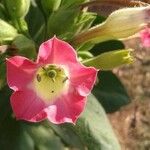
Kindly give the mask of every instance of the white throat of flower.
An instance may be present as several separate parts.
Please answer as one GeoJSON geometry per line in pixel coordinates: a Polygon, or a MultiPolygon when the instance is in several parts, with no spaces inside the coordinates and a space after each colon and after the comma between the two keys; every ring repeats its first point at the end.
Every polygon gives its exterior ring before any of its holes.
{"type": "Polygon", "coordinates": [[[49,64],[39,68],[37,71],[32,84],[35,92],[36,92],[37,96],[41,98],[43,100],[47,102],[51,102],[52,101],[66,92],[67,92],[69,85],[69,78],[68,74],[65,69],[61,66],[53,65],[54,64],[49,64]]]}

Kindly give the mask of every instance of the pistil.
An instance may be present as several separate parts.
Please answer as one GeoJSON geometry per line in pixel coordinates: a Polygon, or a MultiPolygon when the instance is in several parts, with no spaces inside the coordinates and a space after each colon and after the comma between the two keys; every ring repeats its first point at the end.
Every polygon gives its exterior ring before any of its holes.
{"type": "Polygon", "coordinates": [[[40,67],[37,71],[36,76],[33,82],[34,87],[34,91],[38,94],[37,95],[46,101],[50,101],[64,93],[68,90],[69,80],[68,74],[67,74],[65,69],[61,66],[57,66],[52,64],[42,67],[40,67]]]}

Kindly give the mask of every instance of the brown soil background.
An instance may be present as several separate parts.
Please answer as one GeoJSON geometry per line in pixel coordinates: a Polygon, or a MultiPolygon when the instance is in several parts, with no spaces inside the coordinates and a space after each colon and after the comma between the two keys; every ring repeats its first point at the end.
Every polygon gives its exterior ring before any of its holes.
{"type": "Polygon", "coordinates": [[[140,40],[137,38],[133,40],[128,40],[124,42],[126,46],[127,47],[135,49],[133,53],[134,57],[135,55],[135,60],[133,64],[124,66],[116,69],[114,71],[121,80],[122,82],[125,86],[131,99],[131,103],[128,105],[123,107],[118,111],[112,114],[109,114],[108,116],[110,120],[116,134],[123,150],[150,150],[150,48],[144,48],[139,44],[140,40]]]}

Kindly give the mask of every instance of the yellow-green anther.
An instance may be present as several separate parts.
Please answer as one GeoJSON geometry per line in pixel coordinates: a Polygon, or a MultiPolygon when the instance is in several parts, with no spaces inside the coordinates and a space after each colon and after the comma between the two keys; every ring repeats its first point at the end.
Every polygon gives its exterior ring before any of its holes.
{"type": "Polygon", "coordinates": [[[133,35],[138,32],[143,24],[148,24],[146,23],[150,22],[150,6],[146,7],[142,7],[128,8],[121,9],[113,12],[106,20],[106,21],[101,24],[98,25],[93,27],[86,31],[78,35],[72,40],[74,45],[80,45],[87,42],[97,43],[109,40],[115,39],[119,39],[126,38],[133,35]]]}
{"type": "Polygon", "coordinates": [[[68,76],[67,78],[66,76],[62,82],[63,83],[64,83],[68,80],[68,76]]]}
{"type": "Polygon", "coordinates": [[[38,73],[36,77],[38,82],[42,81],[41,80],[41,77],[38,73]]]}
{"type": "Polygon", "coordinates": [[[101,70],[110,70],[121,65],[125,64],[129,64],[133,62],[133,56],[131,54],[132,49],[125,49],[121,50],[117,50],[103,53],[102,54],[87,60],[83,61],[82,63],[87,66],[91,66],[101,70]]]}

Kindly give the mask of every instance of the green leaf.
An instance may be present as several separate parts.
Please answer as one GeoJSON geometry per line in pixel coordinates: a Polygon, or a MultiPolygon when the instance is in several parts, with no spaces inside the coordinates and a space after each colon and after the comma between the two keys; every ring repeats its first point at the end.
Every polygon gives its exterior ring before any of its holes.
{"type": "Polygon", "coordinates": [[[75,19],[79,14],[79,9],[73,7],[71,8],[65,9],[61,8],[57,11],[52,14],[48,19],[48,25],[47,23],[48,30],[48,34],[46,34],[50,37],[54,35],[58,35],[56,36],[66,33],[69,29],[70,31],[70,29],[74,23],[75,19]]]}
{"type": "Polygon", "coordinates": [[[85,150],[84,147],[84,145],[78,135],[74,130],[72,125],[71,124],[67,124],[57,125],[50,123],[48,123],[56,133],[68,147],[78,148],[80,150],[85,150]]]}
{"type": "MultiPolygon", "coordinates": [[[[107,19],[103,16],[97,15],[96,18],[93,23],[92,26],[98,25],[99,24],[106,20],[107,19]]],[[[94,12],[95,12],[95,11],[94,10],[94,12]]]]}
{"type": "Polygon", "coordinates": [[[61,6],[64,7],[69,7],[82,4],[83,3],[88,1],[90,0],[62,0],[61,6]]]}
{"type": "Polygon", "coordinates": [[[22,125],[24,129],[31,137],[34,142],[35,147],[34,148],[38,150],[64,150],[64,146],[61,140],[60,139],[53,131],[50,127],[46,127],[44,126],[40,123],[41,124],[37,123],[35,124],[27,123],[23,123],[22,125]]]}
{"type": "Polygon", "coordinates": [[[92,42],[88,42],[84,44],[81,45],[78,49],[78,51],[88,51],[90,50],[93,55],[96,56],[102,53],[111,51],[119,49],[123,49],[125,48],[122,42],[118,40],[109,40],[111,41],[102,42],[98,44],[93,44],[92,42]]]}
{"type": "Polygon", "coordinates": [[[26,132],[24,132],[20,126],[19,122],[18,122],[13,118],[11,116],[7,116],[7,117],[3,122],[2,124],[1,122],[0,130],[1,134],[0,135],[0,148],[3,150],[25,150],[29,149],[30,150],[34,150],[33,148],[34,144],[32,140],[26,132]]]}
{"type": "Polygon", "coordinates": [[[70,27],[66,29],[68,30],[66,30],[64,35],[63,33],[60,37],[70,42],[70,43],[74,42],[72,40],[75,35],[81,32],[82,32],[90,27],[93,22],[95,18],[95,14],[93,13],[80,11],[78,15],[76,16],[75,17],[75,18],[70,27]]]}
{"type": "Polygon", "coordinates": [[[45,23],[44,20],[44,16],[43,16],[41,11],[38,7],[34,1],[32,3],[31,1],[31,6],[26,18],[26,19],[28,26],[30,34],[35,41],[39,44],[41,44],[42,40],[43,41],[45,33],[44,28],[45,23]]]}
{"type": "Polygon", "coordinates": [[[7,119],[7,116],[11,113],[11,109],[9,99],[11,92],[11,90],[6,86],[4,87],[0,90],[0,127],[3,126],[2,124],[5,119],[6,117],[7,119]]]}
{"type": "Polygon", "coordinates": [[[105,108],[106,112],[112,112],[117,110],[122,106],[127,104],[131,101],[129,101],[129,97],[124,87],[120,81],[115,74],[114,74],[110,71],[100,71],[99,76],[98,74],[99,79],[99,83],[95,86],[92,93],[94,94],[103,106],[105,108]]]}
{"type": "Polygon", "coordinates": [[[83,31],[88,29],[92,24],[96,17],[96,14],[94,13],[88,12],[84,12],[82,11],[76,20],[75,25],[73,26],[78,26],[78,28],[79,28],[77,33],[76,34],[80,32],[84,32],[83,31]]]}
{"type": "Polygon", "coordinates": [[[96,56],[102,53],[111,51],[119,49],[124,49],[125,48],[122,42],[117,40],[110,40],[112,41],[108,41],[97,44],[93,47],[91,51],[93,54],[94,55],[96,56]]]}
{"type": "Polygon", "coordinates": [[[6,86],[6,66],[5,62],[6,56],[5,54],[0,54],[0,69],[1,73],[0,78],[0,91],[2,89],[5,84],[6,86]]]}
{"type": "MultiPolygon", "coordinates": [[[[93,13],[80,11],[78,14],[77,12],[75,18],[74,16],[74,20],[73,22],[63,33],[60,37],[68,41],[71,41],[74,36],[79,33],[82,32],[90,27],[93,22],[95,18],[95,14],[93,13]]],[[[79,11],[78,9],[77,11],[79,11]]]]}
{"type": "Polygon", "coordinates": [[[19,122],[18,122],[13,118],[11,109],[10,104],[9,98],[11,93],[11,90],[7,87],[5,86],[4,88],[0,90],[0,149],[5,150],[25,150],[29,149],[30,150],[34,150],[33,147],[33,143],[29,136],[24,131],[21,127],[19,122]]]}
{"type": "Polygon", "coordinates": [[[88,51],[79,51],[77,52],[79,60],[81,57],[82,60],[92,58],[94,56],[88,51]]]}
{"type": "Polygon", "coordinates": [[[20,34],[20,35],[17,36],[14,40],[12,44],[13,45],[19,50],[18,53],[18,54],[32,59],[35,58],[36,54],[35,44],[34,41],[33,42],[30,38],[29,40],[26,36],[20,34]]]}
{"type": "Polygon", "coordinates": [[[95,45],[89,42],[84,44],[83,44],[79,46],[74,46],[76,45],[71,44],[75,47],[76,47],[77,51],[90,51],[94,46],[95,45]]]}
{"type": "Polygon", "coordinates": [[[105,112],[102,107],[93,95],[90,95],[88,98],[88,102],[84,112],[83,113],[77,122],[76,126],[74,126],[74,128],[77,133],[85,144],[85,145],[88,149],[89,150],[120,150],[120,147],[116,138],[109,122],[105,113],[105,112]]]}
{"type": "Polygon", "coordinates": [[[4,6],[0,3],[0,18],[4,20],[6,19],[6,14],[4,6]]]}
{"type": "Polygon", "coordinates": [[[44,11],[46,15],[48,15],[52,12],[57,10],[59,7],[61,3],[61,0],[40,0],[42,1],[38,1],[41,3],[43,10],[44,11]]]}

